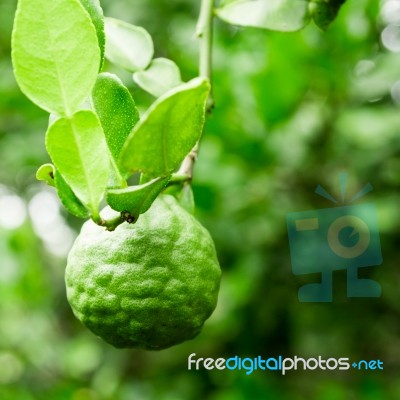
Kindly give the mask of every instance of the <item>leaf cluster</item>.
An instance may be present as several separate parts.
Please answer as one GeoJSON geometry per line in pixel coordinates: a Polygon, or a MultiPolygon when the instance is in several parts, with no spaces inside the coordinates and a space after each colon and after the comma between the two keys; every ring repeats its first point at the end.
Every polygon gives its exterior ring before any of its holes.
{"type": "MultiPolygon", "coordinates": [[[[166,188],[184,160],[199,141],[203,128],[210,84],[207,78],[198,77],[184,84],[178,67],[173,61],[163,58],[154,58],[154,45],[151,37],[145,29],[117,19],[104,17],[99,0],[54,0],[50,3],[45,0],[19,0],[14,25],[12,40],[12,55],[15,77],[23,93],[34,103],[50,113],[49,124],[46,134],[46,147],[52,162],[39,168],[36,177],[55,187],[63,204],[72,215],[84,218],[88,217],[111,230],[125,220],[133,222],[148,209],[157,196],[166,188]],[[130,72],[137,85],[155,97],[155,101],[141,117],[130,92],[116,75],[103,71],[104,58],[130,72]],[[104,199],[113,209],[122,212],[118,221],[103,221],[99,211],[104,199]],[[129,186],[129,177],[140,175],[139,183],[129,186]]],[[[215,11],[216,15],[230,24],[289,32],[301,29],[312,19],[324,30],[336,16],[344,0],[224,0],[215,11]]],[[[178,198],[194,199],[186,187],[184,192],[175,193],[178,198]]]]}
{"type": "Polygon", "coordinates": [[[55,187],[62,202],[69,212],[79,217],[90,218],[111,230],[123,220],[136,221],[139,215],[147,210],[158,195],[166,186],[184,159],[200,139],[205,117],[205,108],[210,86],[206,78],[196,78],[187,83],[182,82],[179,69],[173,61],[162,58],[153,59],[154,48],[151,36],[142,28],[111,18],[105,18],[99,0],[55,0],[50,3],[45,0],[20,0],[15,18],[12,41],[12,57],[15,76],[22,91],[32,102],[50,113],[49,125],[46,134],[46,148],[53,163],[39,167],[37,178],[55,187]],[[157,99],[141,117],[130,92],[116,75],[102,71],[105,58],[133,74],[133,80],[157,99]],[[122,213],[119,221],[103,221],[99,211],[103,198],[114,209],[122,213]],[[140,174],[140,183],[129,187],[128,179],[134,174],[140,174]]]}

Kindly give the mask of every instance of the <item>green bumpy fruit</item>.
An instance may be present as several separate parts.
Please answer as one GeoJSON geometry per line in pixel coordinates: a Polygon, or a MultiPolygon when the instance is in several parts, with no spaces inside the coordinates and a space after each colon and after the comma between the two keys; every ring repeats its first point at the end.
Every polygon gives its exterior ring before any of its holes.
{"type": "Polygon", "coordinates": [[[136,224],[123,223],[113,232],[108,232],[91,221],[85,223],[69,254],[65,277],[66,281],[68,299],[74,313],[84,325],[107,342],[119,348],[130,347],[151,350],[161,350],[190,339],[199,334],[204,323],[216,307],[221,273],[213,241],[207,230],[190,214],[179,205],[174,197],[167,195],[160,195],[147,212],[140,217],[136,224]]]}

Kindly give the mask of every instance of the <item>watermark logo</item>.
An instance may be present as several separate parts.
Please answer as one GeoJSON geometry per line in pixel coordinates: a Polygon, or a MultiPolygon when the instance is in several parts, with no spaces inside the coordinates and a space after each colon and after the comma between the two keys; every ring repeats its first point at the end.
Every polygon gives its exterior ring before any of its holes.
{"type": "Polygon", "coordinates": [[[233,371],[235,370],[244,371],[247,376],[257,370],[264,371],[279,371],[283,376],[289,371],[304,370],[302,371],[324,370],[331,371],[340,370],[344,371],[354,369],[362,371],[380,370],[384,369],[383,361],[377,359],[352,361],[347,357],[326,359],[321,356],[313,358],[304,358],[296,356],[292,357],[285,357],[281,356],[265,358],[261,356],[252,358],[248,357],[244,358],[237,356],[231,357],[227,359],[223,358],[219,358],[215,359],[210,357],[206,358],[201,357],[197,357],[196,353],[193,353],[188,356],[188,370],[198,370],[202,369],[211,370],[215,369],[220,370],[228,370],[233,371]]]}
{"type": "Polygon", "coordinates": [[[287,215],[287,223],[292,266],[292,270],[295,275],[301,275],[317,273],[321,273],[321,282],[303,285],[299,290],[298,297],[300,302],[333,302],[332,272],[336,270],[347,270],[347,297],[381,297],[381,287],[376,281],[369,279],[359,279],[358,274],[359,268],[380,265],[382,261],[382,257],[377,218],[375,205],[371,203],[356,205],[351,204],[372,190],[372,185],[369,183],[348,201],[346,201],[347,174],[340,174],[340,183],[341,199],[339,201],[329,194],[325,189],[318,185],[315,192],[336,204],[335,208],[330,208],[291,213],[287,215]]]}

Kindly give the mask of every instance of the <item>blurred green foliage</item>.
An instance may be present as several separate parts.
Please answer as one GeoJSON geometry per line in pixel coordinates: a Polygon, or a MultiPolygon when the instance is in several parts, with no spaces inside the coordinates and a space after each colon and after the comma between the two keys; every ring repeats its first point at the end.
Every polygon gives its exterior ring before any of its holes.
{"type": "MultiPolygon", "coordinates": [[[[400,151],[400,47],[387,29],[400,23],[389,4],[397,1],[348,0],[326,34],[312,24],[301,32],[288,34],[233,28],[217,21],[215,36],[214,85],[216,108],[209,119],[195,172],[194,187],[198,217],[215,238],[223,273],[219,305],[200,336],[191,341],[161,352],[116,350],[93,336],[74,318],[66,300],[63,276],[66,255],[81,222],[63,212],[52,190],[35,181],[36,167],[49,161],[43,146],[47,117],[21,94],[13,77],[10,59],[10,35],[17,0],[0,0],[0,398],[5,400],[68,399],[76,400],[141,399],[184,400],[301,399],[400,399],[400,334],[400,274],[396,267],[399,255],[400,151]],[[384,266],[365,269],[362,273],[379,281],[384,291],[381,299],[346,299],[346,275],[344,270],[334,273],[334,302],[330,304],[299,304],[296,293],[301,284],[318,280],[318,276],[295,277],[291,272],[285,217],[288,212],[331,207],[329,202],[313,193],[318,183],[337,195],[339,173],[346,170],[351,178],[350,195],[370,180],[375,189],[367,198],[378,206],[384,266]],[[242,371],[187,371],[187,356],[194,352],[199,357],[263,356],[342,357],[384,360],[384,371],[290,372],[283,377],[277,372],[256,371],[248,376],[242,371]]],[[[155,39],[156,56],[172,58],[181,67],[185,81],[197,75],[197,42],[194,34],[198,3],[187,0],[161,1],[151,0],[101,0],[106,15],[146,27],[155,39]]],[[[106,64],[125,81],[143,112],[152,99],[135,86],[130,75],[106,64]]]]}

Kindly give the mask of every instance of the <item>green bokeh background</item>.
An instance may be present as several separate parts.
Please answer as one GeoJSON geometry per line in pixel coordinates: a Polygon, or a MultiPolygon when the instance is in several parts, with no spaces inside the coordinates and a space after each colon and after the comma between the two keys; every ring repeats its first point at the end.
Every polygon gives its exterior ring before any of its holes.
{"type": "MultiPolygon", "coordinates": [[[[396,37],[384,45],[381,36],[389,23],[400,24],[400,18],[379,0],[348,0],[326,34],[311,24],[299,33],[284,34],[251,29],[237,29],[216,21],[214,64],[214,90],[217,106],[208,121],[195,172],[194,187],[198,217],[215,238],[223,275],[218,307],[198,338],[162,352],[117,350],[97,339],[74,318],[66,299],[63,277],[66,254],[82,222],[66,214],[51,189],[34,180],[37,167],[49,160],[43,145],[48,116],[22,96],[13,77],[10,56],[10,35],[17,0],[0,0],[0,400],[58,399],[85,400],[150,400],[335,399],[400,399],[400,274],[398,269],[400,220],[399,215],[400,193],[400,45],[396,37]],[[377,280],[383,288],[381,299],[347,299],[346,294],[346,272],[334,272],[334,303],[322,304],[298,303],[297,290],[304,283],[318,281],[318,276],[296,276],[292,275],[285,219],[288,212],[332,207],[331,203],[313,192],[319,183],[336,196],[339,192],[338,174],[345,171],[350,175],[349,198],[369,181],[375,189],[363,199],[377,205],[384,263],[381,267],[366,268],[363,275],[377,280]],[[244,371],[187,370],[187,357],[193,352],[199,357],[253,357],[257,356],[348,357],[352,360],[377,359],[384,361],[384,371],[292,371],[281,377],[277,371],[257,371],[247,376],[244,371]]],[[[147,28],[155,40],[156,56],[168,56],[180,65],[185,81],[197,74],[197,43],[194,33],[199,4],[189,0],[101,0],[106,14],[147,28]]],[[[129,87],[142,112],[152,99],[134,85],[128,73],[106,64],[106,69],[117,73],[129,87]]]]}

